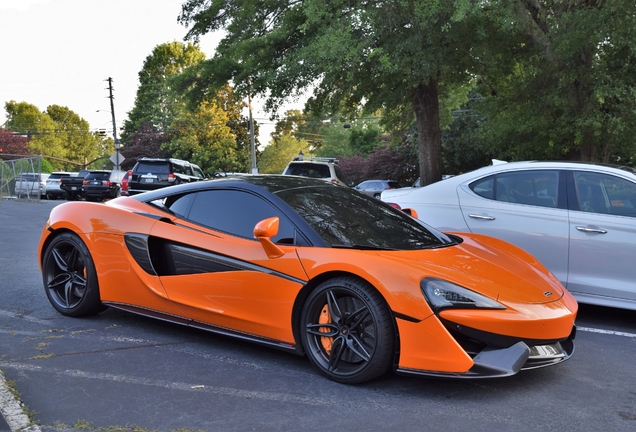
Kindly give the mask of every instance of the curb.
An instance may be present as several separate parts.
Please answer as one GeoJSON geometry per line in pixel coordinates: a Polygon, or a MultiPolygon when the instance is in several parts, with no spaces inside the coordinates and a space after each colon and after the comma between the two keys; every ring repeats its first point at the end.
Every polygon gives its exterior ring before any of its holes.
{"type": "Polygon", "coordinates": [[[41,429],[36,425],[32,425],[30,419],[23,413],[23,404],[15,398],[13,394],[9,389],[3,372],[0,369],[0,414],[2,418],[0,418],[0,430],[3,430],[4,425],[2,419],[3,417],[10,431],[41,432],[41,429]]]}

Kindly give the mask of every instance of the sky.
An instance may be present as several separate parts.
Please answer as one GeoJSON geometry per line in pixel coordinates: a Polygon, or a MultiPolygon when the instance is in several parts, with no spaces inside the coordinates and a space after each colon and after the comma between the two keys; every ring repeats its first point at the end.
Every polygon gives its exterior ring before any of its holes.
{"type": "MultiPolygon", "coordinates": [[[[88,122],[91,130],[105,129],[112,137],[112,123],[107,78],[113,78],[115,119],[119,129],[133,107],[138,86],[138,74],[146,58],[157,45],[174,41],[183,41],[188,29],[177,22],[183,0],[0,0],[0,127],[7,121],[5,103],[9,101],[26,102],[36,106],[43,112],[50,105],[66,106],[88,122]]],[[[267,144],[274,127],[268,116],[259,109],[260,102],[256,100],[252,103],[254,119],[261,124],[260,143],[267,144]]],[[[199,46],[208,58],[212,57],[220,38],[220,34],[208,34],[201,38],[199,46]]],[[[291,104],[284,109],[301,107],[291,104]]]]}

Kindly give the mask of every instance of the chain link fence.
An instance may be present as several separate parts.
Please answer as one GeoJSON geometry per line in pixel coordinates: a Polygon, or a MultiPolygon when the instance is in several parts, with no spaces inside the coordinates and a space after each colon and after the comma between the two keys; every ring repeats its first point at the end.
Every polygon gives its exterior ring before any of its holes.
{"type": "Polygon", "coordinates": [[[35,201],[40,200],[45,193],[46,181],[42,172],[42,156],[19,155],[15,155],[0,153],[0,202],[4,199],[21,199],[35,201]]]}

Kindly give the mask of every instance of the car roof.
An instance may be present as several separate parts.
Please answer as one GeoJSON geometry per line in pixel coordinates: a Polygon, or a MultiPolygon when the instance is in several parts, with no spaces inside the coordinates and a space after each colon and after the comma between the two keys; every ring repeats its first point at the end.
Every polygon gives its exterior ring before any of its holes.
{"type": "Polygon", "coordinates": [[[274,194],[279,191],[296,188],[309,187],[342,187],[323,180],[296,176],[291,176],[274,174],[268,175],[266,174],[258,175],[247,174],[242,176],[230,177],[209,180],[178,185],[146,192],[131,197],[143,202],[149,202],[170,195],[178,194],[191,191],[204,190],[216,188],[241,189],[254,190],[263,189],[274,194]]]}

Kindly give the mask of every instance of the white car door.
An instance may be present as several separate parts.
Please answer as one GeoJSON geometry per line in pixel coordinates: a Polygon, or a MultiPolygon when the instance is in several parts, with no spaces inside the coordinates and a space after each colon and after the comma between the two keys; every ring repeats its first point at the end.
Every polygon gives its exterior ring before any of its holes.
{"type": "Polygon", "coordinates": [[[606,297],[606,304],[611,306],[613,301],[627,300],[636,301],[636,267],[633,262],[636,255],[636,183],[610,174],[574,171],[574,181],[578,210],[570,210],[570,273],[568,289],[579,298],[588,296],[597,304],[600,296],[606,297]]]}
{"type": "Polygon", "coordinates": [[[533,255],[542,263],[566,286],[568,282],[568,262],[569,232],[568,214],[565,187],[565,177],[559,182],[560,174],[558,170],[520,170],[516,171],[505,171],[462,184],[458,188],[459,201],[463,216],[471,232],[487,235],[507,241],[520,247],[533,255]]]}

